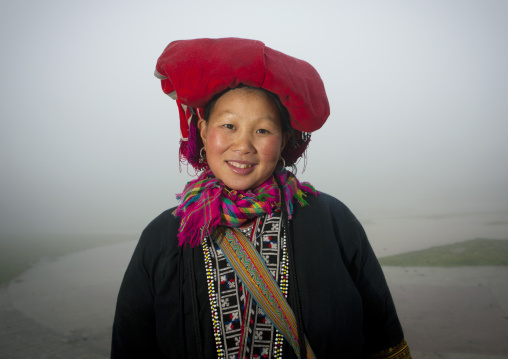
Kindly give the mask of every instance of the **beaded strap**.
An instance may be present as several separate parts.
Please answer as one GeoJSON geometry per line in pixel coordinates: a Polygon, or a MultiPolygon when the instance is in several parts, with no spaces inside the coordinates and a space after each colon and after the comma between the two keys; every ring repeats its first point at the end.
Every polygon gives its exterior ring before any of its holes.
{"type": "MultiPolygon", "coordinates": [[[[247,288],[249,292],[270,319],[275,327],[281,332],[291,345],[299,358],[300,356],[300,350],[297,337],[297,327],[295,317],[293,312],[266,266],[263,260],[252,244],[241,231],[235,228],[224,227],[214,228],[212,233],[226,258],[231,266],[247,288]]],[[[307,357],[311,359],[316,358],[306,338],[306,345],[307,357]]]]}

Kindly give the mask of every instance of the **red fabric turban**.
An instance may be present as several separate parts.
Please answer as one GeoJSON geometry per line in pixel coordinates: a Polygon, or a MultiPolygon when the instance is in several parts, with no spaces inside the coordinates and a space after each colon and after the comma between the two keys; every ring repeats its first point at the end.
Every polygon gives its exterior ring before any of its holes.
{"type": "MultiPolygon", "coordinates": [[[[289,113],[292,127],[300,132],[312,132],[320,128],[329,116],[330,110],[323,82],[315,69],[308,63],[267,47],[260,41],[235,38],[224,38],[220,39],[200,39],[175,41],[169,44],[157,61],[155,75],[161,79],[163,91],[177,101],[179,106],[182,137],[182,145],[189,137],[189,129],[193,115],[202,116],[202,110],[214,96],[228,88],[234,88],[241,84],[262,88],[276,94],[289,113]]],[[[287,153],[285,159],[290,164],[294,163],[306,148],[306,144],[292,153],[287,153]]],[[[195,161],[186,153],[187,149],[181,149],[181,154],[196,168],[195,161]]]]}

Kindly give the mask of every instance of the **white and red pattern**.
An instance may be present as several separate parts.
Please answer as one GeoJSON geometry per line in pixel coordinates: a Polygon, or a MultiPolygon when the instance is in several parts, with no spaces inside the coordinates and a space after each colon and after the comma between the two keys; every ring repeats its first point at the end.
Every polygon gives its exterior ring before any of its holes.
{"type": "MultiPolygon", "coordinates": [[[[227,261],[217,244],[208,237],[203,241],[203,248],[205,256],[205,262],[216,345],[219,358],[237,359],[266,358],[282,358],[283,337],[270,321],[252,298],[227,261]]],[[[258,217],[249,235],[255,247],[265,260],[267,266],[277,282],[283,294],[287,299],[288,287],[288,263],[286,241],[285,235],[281,231],[281,215],[279,211],[271,216],[266,215],[258,217]]]]}

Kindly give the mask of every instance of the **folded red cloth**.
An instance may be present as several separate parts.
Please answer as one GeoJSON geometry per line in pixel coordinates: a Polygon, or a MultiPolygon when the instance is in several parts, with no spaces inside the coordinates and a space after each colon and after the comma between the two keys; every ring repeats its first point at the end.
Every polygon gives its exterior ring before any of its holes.
{"type": "MultiPolygon", "coordinates": [[[[194,108],[199,113],[214,96],[228,88],[234,88],[241,84],[262,88],[276,94],[289,113],[292,127],[300,132],[312,132],[320,128],[329,116],[330,110],[323,82],[315,69],[308,63],[267,47],[260,41],[236,38],[206,39],[199,39],[174,41],[169,44],[159,58],[156,65],[156,76],[161,79],[163,91],[179,103],[182,137],[185,142],[189,135],[190,116],[187,108],[194,108]]],[[[305,145],[294,154],[300,157],[307,145],[305,145]]]]}

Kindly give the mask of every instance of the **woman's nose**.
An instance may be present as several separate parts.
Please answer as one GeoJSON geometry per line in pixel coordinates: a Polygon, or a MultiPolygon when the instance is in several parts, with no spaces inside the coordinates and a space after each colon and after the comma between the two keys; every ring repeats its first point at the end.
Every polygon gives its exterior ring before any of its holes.
{"type": "Polygon", "coordinates": [[[243,154],[251,153],[255,152],[255,148],[253,144],[253,140],[251,135],[249,133],[245,132],[238,132],[235,138],[233,146],[233,150],[239,152],[243,154]]]}

